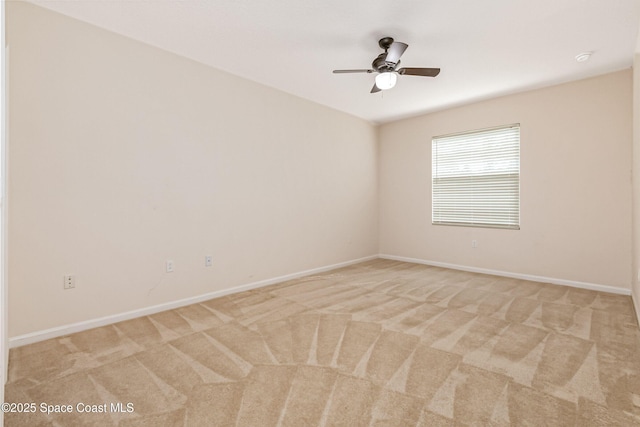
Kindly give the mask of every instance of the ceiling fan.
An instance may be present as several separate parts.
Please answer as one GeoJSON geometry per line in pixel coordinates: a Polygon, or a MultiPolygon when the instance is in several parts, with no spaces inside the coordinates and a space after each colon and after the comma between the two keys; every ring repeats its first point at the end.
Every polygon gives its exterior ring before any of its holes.
{"type": "Polygon", "coordinates": [[[395,86],[398,75],[408,75],[432,77],[436,77],[440,72],[440,68],[398,68],[400,62],[400,58],[408,47],[406,43],[397,42],[391,37],[385,37],[379,40],[378,44],[385,51],[376,57],[372,63],[372,69],[333,70],[333,73],[339,74],[344,73],[370,73],[377,72],[374,85],[370,93],[374,93],[389,89],[395,86]]]}

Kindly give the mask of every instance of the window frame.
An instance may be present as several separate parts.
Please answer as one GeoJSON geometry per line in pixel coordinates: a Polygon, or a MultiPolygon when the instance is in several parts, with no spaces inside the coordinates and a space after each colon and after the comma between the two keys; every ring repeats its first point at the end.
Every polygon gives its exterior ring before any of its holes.
{"type": "Polygon", "coordinates": [[[431,157],[432,168],[431,179],[432,198],[431,196],[432,225],[437,225],[520,230],[521,180],[520,154],[521,144],[520,122],[511,124],[436,136],[432,136],[431,157]],[[470,170],[480,165],[484,167],[484,172],[470,172],[466,174],[459,174],[462,169],[470,170]],[[463,144],[461,149],[455,150],[466,154],[450,154],[455,143],[463,144]],[[483,143],[475,152],[470,147],[474,142],[483,143]],[[449,150],[448,154],[438,155],[439,150],[449,150]],[[494,163],[485,161],[481,157],[493,159],[494,163]],[[477,197],[476,189],[480,189],[481,196],[477,197]],[[509,202],[505,203],[499,199],[505,197],[509,202]],[[502,139],[503,145],[495,145],[502,139]],[[487,157],[488,153],[493,153],[494,157],[487,157]],[[496,164],[503,163],[502,169],[496,164]],[[484,185],[478,181],[485,180],[484,185]],[[455,184],[456,179],[461,184],[455,184]]]}

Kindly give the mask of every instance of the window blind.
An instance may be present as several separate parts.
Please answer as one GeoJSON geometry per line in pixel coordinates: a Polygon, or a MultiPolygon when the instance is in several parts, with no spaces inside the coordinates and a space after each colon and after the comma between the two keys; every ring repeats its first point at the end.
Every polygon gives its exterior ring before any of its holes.
{"type": "Polygon", "coordinates": [[[452,225],[519,229],[520,182],[520,124],[436,137],[432,138],[432,223],[440,225],[452,225]]]}

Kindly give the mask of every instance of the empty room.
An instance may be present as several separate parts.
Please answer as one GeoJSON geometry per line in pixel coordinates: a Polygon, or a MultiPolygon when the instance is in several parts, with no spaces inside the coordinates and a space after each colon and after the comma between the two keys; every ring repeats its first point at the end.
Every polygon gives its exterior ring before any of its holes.
{"type": "Polygon", "coordinates": [[[25,426],[640,426],[640,5],[638,1],[561,0],[417,1],[369,2],[174,0],[9,0],[2,3],[2,89],[0,333],[4,426],[25,426]]]}

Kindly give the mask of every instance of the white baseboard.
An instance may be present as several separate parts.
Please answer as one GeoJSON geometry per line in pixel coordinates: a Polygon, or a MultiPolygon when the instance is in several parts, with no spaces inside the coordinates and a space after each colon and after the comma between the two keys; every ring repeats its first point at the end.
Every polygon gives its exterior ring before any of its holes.
{"type": "Polygon", "coordinates": [[[385,259],[421,264],[452,269],[499,276],[507,277],[538,282],[547,283],[604,292],[625,295],[631,295],[631,290],[607,285],[598,284],[554,278],[524,274],[472,267],[446,263],[439,262],[384,254],[380,254],[379,257],[385,259]]]}
{"type": "Polygon", "coordinates": [[[9,339],[9,347],[13,348],[75,333],[127,320],[189,305],[235,293],[262,287],[302,277],[320,273],[378,258],[377,254],[370,256],[326,266],[298,272],[273,278],[250,283],[197,296],[152,306],[117,314],[61,326],[18,336],[9,339]]]}
{"type": "Polygon", "coordinates": [[[640,303],[630,290],[605,285],[538,276],[479,268],[439,262],[384,254],[365,257],[335,264],[250,283],[201,295],[117,314],[61,326],[18,336],[9,339],[9,347],[13,348],[107,325],[189,305],[235,293],[258,288],[343,267],[379,258],[434,266],[479,273],[554,284],[624,295],[631,295],[640,321],[640,303]]]}
{"type": "Polygon", "coordinates": [[[632,292],[632,299],[638,324],[640,327],[640,301],[638,296],[636,292],[632,292]]]}

